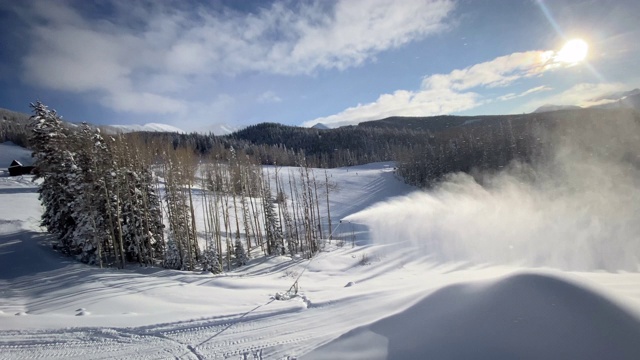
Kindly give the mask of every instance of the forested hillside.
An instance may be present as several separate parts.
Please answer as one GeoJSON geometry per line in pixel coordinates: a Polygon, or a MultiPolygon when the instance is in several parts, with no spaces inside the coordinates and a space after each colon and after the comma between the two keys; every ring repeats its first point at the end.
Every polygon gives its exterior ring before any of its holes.
{"type": "MultiPolygon", "coordinates": [[[[585,128],[616,127],[631,122],[640,123],[640,113],[630,109],[574,109],[543,113],[494,116],[444,116],[411,118],[401,117],[366,122],[359,125],[326,130],[302,128],[273,124],[259,124],[227,136],[226,140],[245,141],[253,147],[266,145],[284,150],[304,153],[312,166],[331,167],[390,160],[396,161],[399,173],[411,185],[428,186],[450,172],[470,172],[474,170],[498,170],[515,160],[526,162],[540,161],[552,154],[559,137],[580,139],[585,128]]],[[[612,144],[619,139],[602,139],[612,144]]],[[[279,163],[288,162],[287,158],[282,158],[279,163]]],[[[258,158],[265,163],[266,158],[258,158]]]]}
{"type": "MultiPolygon", "coordinates": [[[[472,172],[476,170],[498,170],[515,160],[529,162],[549,156],[558,131],[564,131],[566,136],[576,133],[587,124],[615,124],[631,121],[640,121],[640,112],[626,108],[608,109],[591,108],[587,109],[571,109],[539,113],[508,115],[409,117],[394,117],[333,129],[304,128],[273,123],[264,123],[251,126],[227,136],[217,136],[213,134],[141,133],[126,136],[134,136],[146,143],[169,143],[175,148],[190,148],[199,156],[210,156],[216,159],[228,161],[231,156],[230,150],[234,149],[235,155],[254,164],[330,168],[382,161],[397,161],[398,172],[411,185],[428,186],[450,172],[472,172]]],[[[5,112],[0,133],[3,142],[9,140],[22,145],[28,145],[28,122],[24,114],[5,112]]]]}
{"type": "Polygon", "coordinates": [[[29,126],[29,115],[0,108],[0,142],[10,141],[21,146],[28,146],[28,139],[30,135],[29,126]]]}

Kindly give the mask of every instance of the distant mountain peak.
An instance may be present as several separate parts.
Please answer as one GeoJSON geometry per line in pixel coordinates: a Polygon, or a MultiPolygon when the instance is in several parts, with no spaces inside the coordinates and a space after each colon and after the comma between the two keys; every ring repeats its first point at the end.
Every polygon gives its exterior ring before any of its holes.
{"type": "Polygon", "coordinates": [[[149,123],[142,125],[137,124],[127,125],[111,125],[103,126],[108,129],[112,129],[118,132],[128,133],[131,132],[169,132],[186,133],[183,130],[171,125],[166,124],[154,123],[149,123]]]}
{"type": "Polygon", "coordinates": [[[571,110],[578,109],[582,108],[580,106],[572,105],[560,105],[546,104],[542,106],[541,106],[534,111],[532,112],[535,113],[539,113],[556,111],[563,110],[571,110]]]}
{"type": "MultiPolygon", "coordinates": [[[[587,108],[608,109],[628,108],[631,109],[640,110],[640,88],[636,88],[631,90],[611,92],[606,94],[595,97],[589,100],[592,105],[587,108]]],[[[534,113],[548,112],[560,110],[575,109],[582,108],[574,105],[558,105],[548,104],[540,107],[533,112],[534,113]]]]}
{"type": "Polygon", "coordinates": [[[593,99],[594,101],[601,100],[610,100],[615,101],[622,100],[626,98],[635,96],[640,95],[640,89],[636,88],[635,89],[627,91],[622,91],[612,92],[604,95],[597,98],[593,99]]]}
{"type": "Polygon", "coordinates": [[[328,126],[322,123],[318,123],[314,125],[313,124],[312,128],[317,129],[325,130],[327,129],[331,129],[328,126]]]}

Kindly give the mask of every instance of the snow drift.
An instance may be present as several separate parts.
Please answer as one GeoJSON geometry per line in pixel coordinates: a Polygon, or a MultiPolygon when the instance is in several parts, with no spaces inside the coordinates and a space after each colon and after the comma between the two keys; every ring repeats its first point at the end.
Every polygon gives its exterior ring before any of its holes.
{"type": "Polygon", "coordinates": [[[523,273],[510,276],[488,284],[461,284],[449,286],[436,291],[403,311],[368,325],[353,330],[308,354],[302,359],[559,359],[640,359],[640,321],[621,307],[596,292],[565,279],[551,275],[536,273],[523,273]]]}

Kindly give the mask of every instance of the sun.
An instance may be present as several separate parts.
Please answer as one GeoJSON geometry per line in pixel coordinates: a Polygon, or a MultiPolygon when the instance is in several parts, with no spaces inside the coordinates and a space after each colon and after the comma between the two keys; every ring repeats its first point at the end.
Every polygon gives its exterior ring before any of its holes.
{"type": "Polygon", "coordinates": [[[559,62],[571,64],[575,64],[585,60],[586,56],[587,56],[589,47],[586,41],[579,39],[572,39],[567,42],[557,54],[555,58],[556,61],[559,62]]]}

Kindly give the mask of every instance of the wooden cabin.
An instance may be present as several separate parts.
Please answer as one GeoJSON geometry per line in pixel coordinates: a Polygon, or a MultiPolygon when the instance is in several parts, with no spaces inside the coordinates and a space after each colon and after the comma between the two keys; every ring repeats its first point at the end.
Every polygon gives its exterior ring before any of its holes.
{"type": "Polygon", "coordinates": [[[33,171],[35,167],[33,166],[25,166],[17,160],[13,160],[11,164],[8,169],[9,171],[9,175],[12,176],[16,176],[32,174],[33,171]]]}

